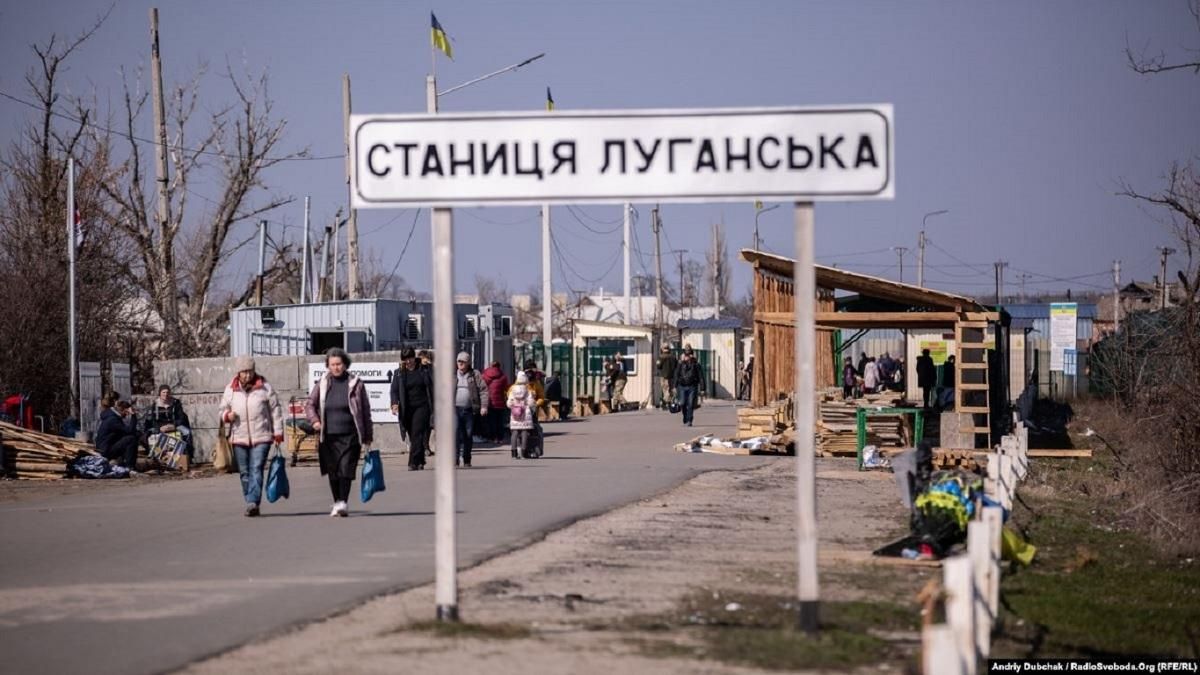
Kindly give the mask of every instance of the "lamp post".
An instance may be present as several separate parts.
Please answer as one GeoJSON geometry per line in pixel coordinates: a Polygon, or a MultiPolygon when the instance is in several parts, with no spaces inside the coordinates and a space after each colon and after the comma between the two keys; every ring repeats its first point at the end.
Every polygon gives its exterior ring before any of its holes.
{"type": "Polygon", "coordinates": [[[928,218],[949,213],[948,209],[940,209],[925,214],[922,220],[922,227],[919,234],[918,247],[919,252],[918,269],[918,286],[924,288],[924,272],[925,248],[926,240],[925,231],[928,218]]]}
{"type": "Polygon", "coordinates": [[[756,209],[755,220],[753,249],[757,252],[760,248],[759,223],[759,216],[763,213],[779,208],[782,204],[777,204],[764,209],[756,209]]]}

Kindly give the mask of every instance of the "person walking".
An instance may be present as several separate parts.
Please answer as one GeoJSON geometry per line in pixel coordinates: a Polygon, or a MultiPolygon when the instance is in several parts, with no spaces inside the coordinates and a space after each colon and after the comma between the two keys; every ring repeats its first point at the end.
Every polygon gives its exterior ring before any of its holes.
{"type": "Polygon", "coordinates": [[[263,472],[271,445],[282,443],[284,436],[284,419],[281,407],[274,389],[256,370],[255,362],[250,356],[240,356],[235,363],[237,373],[224,391],[219,408],[221,419],[229,427],[229,438],[238,465],[245,506],[244,516],[251,517],[259,515],[263,486],[263,472]]]}
{"type": "Polygon", "coordinates": [[[842,379],[843,397],[847,400],[854,398],[854,392],[857,385],[857,374],[852,361],[852,357],[846,356],[844,359],[844,363],[842,371],[842,379]]]}
{"type": "Polygon", "coordinates": [[[509,379],[502,369],[499,361],[493,361],[489,367],[482,372],[482,376],[487,388],[488,394],[487,437],[491,442],[501,443],[504,439],[504,424],[507,413],[506,394],[510,384],[509,379]]]}
{"type": "Polygon", "coordinates": [[[529,376],[523,371],[516,374],[516,383],[508,390],[506,402],[506,406],[510,413],[510,428],[512,435],[512,459],[519,459],[528,458],[530,435],[535,425],[535,418],[536,396],[529,384],[529,376]]]}
{"type": "Polygon", "coordinates": [[[676,368],[678,364],[678,360],[672,353],[669,345],[664,344],[661,348],[661,354],[656,363],[657,374],[659,378],[661,396],[660,407],[668,408],[670,403],[675,400],[676,396],[674,378],[676,368]]]}
{"type": "Polygon", "coordinates": [[[936,367],[931,357],[929,349],[923,349],[921,355],[917,357],[916,364],[917,383],[922,392],[922,404],[923,408],[928,409],[931,405],[933,390],[936,384],[936,367]]]}
{"type": "MultiPolygon", "coordinates": [[[[126,468],[132,473],[136,473],[136,465],[139,443],[139,433],[135,430],[131,430],[126,423],[126,415],[117,411],[120,403],[124,403],[117,392],[111,390],[100,399],[101,410],[99,422],[95,436],[95,446],[102,456],[111,461],[115,461],[126,468]]],[[[127,403],[124,409],[126,414],[130,409],[127,403]]]]}
{"type": "Polygon", "coordinates": [[[697,393],[701,380],[700,368],[691,347],[686,347],[683,353],[683,357],[675,371],[675,386],[682,408],[683,424],[690,427],[693,423],[693,415],[697,397],[697,393]]]}
{"type": "Polygon", "coordinates": [[[456,378],[455,391],[457,464],[467,468],[471,467],[473,444],[474,418],[477,410],[481,416],[486,416],[489,399],[486,386],[481,375],[472,367],[470,355],[461,351],[456,358],[456,378]]]}
{"type": "Polygon", "coordinates": [[[433,418],[434,402],[432,379],[429,370],[420,366],[413,348],[405,348],[401,353],[401,367],[393,375],[390,390],[391,411],[398,416],[403,439],[407,440],[409,447],[409,471],[424,470],[433,418]]]}
{"type": "Polygon", "coordinates": [[[318,456],[321,474],[328,476],[333,502],[330,517],[347,517],[350,491],[364,446],[369,447],[373,440],[373,429],[369,396],[362,381],[348,371],[351,361],[350,357],[343,349],[334,347],[326,351],[326,374],[314,384],[305,407],[306,418],[319,434],[318,456]]]}
{"type": "Polygon", "coordinates": [[[628,378],[624,365],[624,359],[622,354],[618,353],[614,357],[611,376],[613,385],[611,405],[612,412],[620,412],[624,407],[626,403],[623,394],[628,378]]]}

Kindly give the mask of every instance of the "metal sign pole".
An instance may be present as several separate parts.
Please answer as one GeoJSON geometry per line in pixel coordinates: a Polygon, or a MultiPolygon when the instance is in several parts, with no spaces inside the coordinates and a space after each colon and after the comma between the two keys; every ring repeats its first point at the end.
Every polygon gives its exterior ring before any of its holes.
{"type": "MultiPolygon", "coordinates": [[[[458,607],[456,531],[456,481],[455,412],[451,385],[454,381],[455,357],[455,335],[453,296],[453,216],[450,208],[433,208],[431,217],[433,278],[434,342],[435,359],[432,375],[434,382],[436,442],[435,539],[435,597],[437,620],[444,622],[457,622],[459,618],[458,607]]],[[[430,115],[437,112],[436,79],[431,75],[427,77],[427,108],[430,115]]]]}
{"type": "Polygon", "coordinates": [[[796,396],[795,401],[797,481],[798,624],[807,634],[816,634],[819,627],[819,604],[814,438],[815,396],[815,313],[816,291],[814,264],[814,211],[812,202],[795,202],[794,209],[796,260],[794,267],[795,345],[796,396]]]}

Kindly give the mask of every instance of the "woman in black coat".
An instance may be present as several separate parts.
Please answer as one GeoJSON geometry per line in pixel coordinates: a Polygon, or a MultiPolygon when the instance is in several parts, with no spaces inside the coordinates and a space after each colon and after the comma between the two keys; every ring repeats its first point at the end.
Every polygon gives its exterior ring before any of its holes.
{"type": "Polygon", "coordinates": [[[419,366],[414,349],[406,348],[401,353],[401,367],[392,376],[390,400],[392,412],[399,417],[402,432],[402,436],[406,436],[409,444],[409,471],[424,469],[433,417],[434,395],[430,370],[419,366]]]}

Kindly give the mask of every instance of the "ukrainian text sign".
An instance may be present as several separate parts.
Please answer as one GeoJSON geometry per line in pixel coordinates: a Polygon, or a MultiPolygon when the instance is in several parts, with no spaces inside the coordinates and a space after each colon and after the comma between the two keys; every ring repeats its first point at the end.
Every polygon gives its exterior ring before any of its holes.
{"type": "Polygon", "coordinates": [[[447,206],[640,201],[711,201],[761,198],[838,201],[891,198],[894,194],[893,130],[891,105],[837,108],[756,109],[352,116],[354,206],[361,208],[407,205],[447,206]]]}

